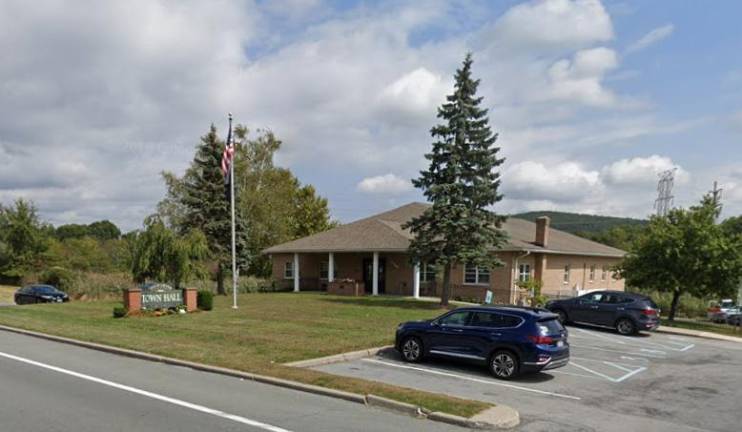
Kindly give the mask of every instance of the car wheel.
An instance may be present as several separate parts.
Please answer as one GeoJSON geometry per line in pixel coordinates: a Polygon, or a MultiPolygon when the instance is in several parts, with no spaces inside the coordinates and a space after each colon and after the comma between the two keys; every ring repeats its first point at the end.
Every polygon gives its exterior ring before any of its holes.
{"type": "Polygon", "coordinates": [[[622,335],[632,335],[637,333],[637,328],[633,321],[624,317],[616,322],[616,330],[622,335]]]}
{"type": "Polygon", "coordinates": [[[566,312],[563,310],[559,309],[554,312],[558,315],[558,319],[561,324],[565,324],[568,322],[568,318],[566,312]]]}
{"type": "Polygon", "coordinates": [[[489,366],[492,373],[496,378],[507,380],[511,379],[518,375],[519,369],[519,365],[518,358],[511,351],[503,350],[498,350],[490,357],[489,366]]]}
{"type": "Polygon", "coordinates": [[[401,353],[404,360],[408,362],[418,362],[422,359],[423,353],[423,349],[422,342],[416,337],[408,337],[402,341],[401,348],[401,353]]]}

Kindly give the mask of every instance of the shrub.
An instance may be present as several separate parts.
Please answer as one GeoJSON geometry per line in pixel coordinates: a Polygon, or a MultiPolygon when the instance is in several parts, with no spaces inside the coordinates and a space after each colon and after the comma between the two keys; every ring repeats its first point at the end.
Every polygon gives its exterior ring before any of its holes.
{"type": "Polygon", "coordinates": [[[38,278],[40,283],[54,286],[61,290],[69,293],[71,288],[76,284],[76,274],[73,272],[64,268],[55,266],[43,271],[38,278]]]}
{"type": "Polygon", "coordinates": [[[213,296],[214,296],[212,292],[207,290],[199,290],[197,293],[197,305],[199,309],[203,310],[208,311],[213,309],[213,296]]]}
{"type": "Polygon", "coordinates": [[[122,306],[117,306],[113,308],[113,317],[116,318],[122,318],[126,316],[127,314],[127,310],[122,306]]]}

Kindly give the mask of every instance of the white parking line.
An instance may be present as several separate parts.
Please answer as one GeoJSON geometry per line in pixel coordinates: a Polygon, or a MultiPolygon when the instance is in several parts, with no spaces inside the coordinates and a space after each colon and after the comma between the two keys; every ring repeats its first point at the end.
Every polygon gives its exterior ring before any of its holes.
{"type": "Polygon", "coordinates": [[[616,382],[621,382],[637,374],[646,370],[646,368],[645,367],[641,367],[617,379],[616,382]]]}
{"type": "Polygon", "coordinates": [[[603,378],[611,382],[615,382],[614,378],[611,377],[602,373],[591,369],[576,363],[572,361],[572,362],[569,363],[573,366],[603,378]]]}
{"type": "Polygon", "coordinates": [[[610,376],[597,371],[591,369],[579,364],[577,364],[572,361],[570,364],[581,369],[594,374],[614,383],[618,383],[623,381],[647,369],[646,367],[640,367],[634,370],[629,369],[607,361],[602,362],[607,365],[612,366],[625,372],[629,372],[620,377],[614,378],[610,376]]]}
{"type": "Polygon", "coordinates": [[[660,355],[651,353],[641,352],[630,352],[614,350],[604,348],[600,347],[588,346],[574,346],[571,348],[588,349],[602,351],[622,354],[632,356],[639,356],[652,358],[659,359],[666,358],[666,355],[660,355]]]}
{"type": "Polygon", "coordinates": [[[471,377],[464,375],[441,371],[441,370],[427,368],[416,366],[405,365],[374,359],[362,359],[363,361],[378,364],[404,369],[413,370],[437,375],[450,377],[486,384],[514,389],[543,395],[574,400],[581,400],[580,397],[545,391],[535,389],[531,388],[488,380],[471,377]]]}
{"type": "Polygon", "coordinates": [[[621,344],[625,344],[626,342],[619,340],[615,338],[606,336],[596,332],[589,331],[579,328],[573,328],[573,330],[575,330],[581,333],[589,335],[593,337],[595,337],[607,340],[613,342],[621,344]]]}
{"type": "Polygon", "coordinates": [[[678,351],[686,351],[693,348],[694,346],[695,348],[695,344],[690,344],[683,348],[678,351]]]}
{"type": "Polygon", "coordinates": [[[9,359],[35,366],[75,377],[143,396],[211,415],[258,428],[272,432],[290,432],[289,430],[236,415],[162,395],[125,385],[69,370],[13,355],[0,352],[0,356],[9,359]]]}
{"type": "MultiPolygon", "coordinates": [[[[595,331],[589,331],[582,329],[576,328],[573,330],[577,330],[586,335],[588,335],[623,345],[638,346],[663,348],[664,349],[676,351],[685,351],[692,348],[692,346],[685,346],[681,349],[676,347],[667,344],[685,345],[685,344],[672,341],[669,341],[661,343],[651,341],[641,340],[634,338],[624,338],[620,339],[616,337],[605,335],[595,331]]],[[[578,338],[589,339],[587,336],[579,335],[578,338]]],[[[573,333],[571,336],[575,336],[573,333]]]]}

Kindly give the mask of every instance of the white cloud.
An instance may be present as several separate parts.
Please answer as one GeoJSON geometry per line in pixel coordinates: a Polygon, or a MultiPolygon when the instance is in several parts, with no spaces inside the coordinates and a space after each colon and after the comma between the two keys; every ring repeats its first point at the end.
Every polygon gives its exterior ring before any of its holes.
{"type": "Polygon", "coordinates": [[[410,181],[401,178],[391,173],[389,174],[365,178],[357,184],[357,189],[362,192],[376,194],[395,195],[410,191],[412,189],[412,185],[410,181]]]}
{"type": "Polygon", "coordinates": [[[600,83],[607,72],[617,67],[618,63],[616,54],[613,50],[602,47],[596,48],[578,51],[574,56],[572,60],[562,59],[552,65],[549,70],[549,77],[551,81],[551,96],[556,99],[579,101],[587,105],[602,106],[611,106],[616,99],[613,93],[600,83]]]}
{"type": "Polygon", "coordinates": [[[434,117],[436,108],[445,100],[446,93],[452,91],[452,85],[444,81],[441,76],[433,73],[424,67],[420,67],[402,76],[384,88],[380,95],[380,109],[396,111],[404,115],[410,115],[415,117],[426,116],[428,120],[434,117]]]}
{"type": "Polygon", "coordinates": [[[646,34],[644,36],[627,47],[626,53],[633,53],[647,48],[670,36],[674,30],[674,24],[667,24],[652,30],[646,34]]]}
{"type": "Polygon", "coordinates": [[[684,183],[688,181],[689,177],[688,173],[681,167],[675,164],[670,158],[657,155],[652,155],[648,157],[638,157],[627,159],[622,159],[604,167],[601,172],[602,177],[605,179],[606,183],[617,185],[635,185],[639,186],[656,184],[658,180],[658,174],[664,171],[676,168],[675,179],[677,183],[684,183]]]}
{"type": "Polygon", "coordinates": [[[610,18],[600,1],[596,0],[538,0],[517,5],[511,8],[495,23],[491,37],[491,43],[519,48],[542,49],[571,49],[585,47],[597,42],[605,42],[613,39],[613,26],[610,18]]]}
{"type": "Polygon", "coordinates": [[[533,161],[524,161],[516,164],[505,170],[503,177],[503,187],[507,197],[517,199],[524,200],[548,200],[554,202],[561,202],[578,201],[591,196],[595,197],[601,194],[603,188],[598,171],[584,169],[579,163],[569,161],[553,163],[545,163],[533,161]]]}

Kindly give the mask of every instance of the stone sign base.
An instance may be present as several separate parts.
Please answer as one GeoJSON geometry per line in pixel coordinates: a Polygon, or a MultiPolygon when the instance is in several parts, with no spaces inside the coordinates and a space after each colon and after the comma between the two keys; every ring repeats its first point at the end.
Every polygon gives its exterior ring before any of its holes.
{"type": "Polygon", "coordinates": [[[358,296],[363,296],[365,293],[365,284],[362,282],[346,279],[348,280],[335,280],[328,283],[327,292],[329,294],[337,295],[358,296]]]}

